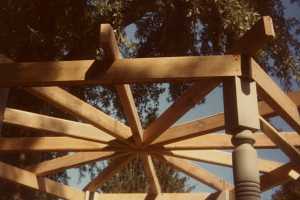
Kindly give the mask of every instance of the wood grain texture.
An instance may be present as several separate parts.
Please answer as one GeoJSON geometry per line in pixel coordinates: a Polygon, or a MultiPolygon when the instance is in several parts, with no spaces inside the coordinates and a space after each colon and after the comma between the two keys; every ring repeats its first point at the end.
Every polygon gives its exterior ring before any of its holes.
{"type": "MultiPolygon", "coordinates": [[[[271,141],[279,147],[290,159],[291,160],[297,163],[300,163],[300,151],[285,139],[271,124],[267,122],[264,118],[260,117],[261,127],[262,131],[269,137],[271,141]]],[[[300,136],[297,137],[300,139],[300,136]]]]}
{"type": "Polygon", "coordinates": [[[5,163],[1,162],[0,163],[0,178],[15,183],[37,190],[62,198],[67,199],[85,200],[85,193],[78,189],[59,183],[47,178],[41,178],[37,177],[34,173],[21,169],[5,163]]]}
{"type": "MultiPolygon", "coordinates": [[[[160,153],[167,155],[186,159],[196,161],[204,162],[206,163],[219,165],[221,166],[232,167],[232,154],[228,152],[217,150],[186,150],[182,151],[177,150],[173,151],[160,151],[160,153]]],[[[258,158],[258,168],[260,172],[266,173],[271,171],[283,165],[283,163],[277,162],[275,161],[262,159],[258,158]]]]}
{"type": "Polygon", "coordinates": [[[68,113],[85,122],[87,122],[115,137],[124,141],[126,141],[132,135],[129,127],[109,116],[103,112],[87,103],[83,101],[77,97],[58,87],[35,87],[33,88],[26,88],[26,91],[42,99],[60,109],[68,113]]]}
{"type": "Polygon", "coordinates": [[[180,118],[184,114],[202,100],[203,100],[205,96],[221,83],[217,80],[206,80],[202,81],[196,83],[189,88],[164,112],[153,122],[148,126],[144,132],[144,144],[150,144],[180,118]]]}
{"type": "Polygon", "coordinates": [[[145,153],[143,154],[142,155],[142,159],[143,161],[145,174],[149,183],[149,187],[148,192],[150,194],[160,194],[161,192],[161,188],[157,175],[154,165],[153,160],[150,154],[145,153]]]}
{"type": "Polygon", "coordinates": [[[214,131],[218,131],[224,129],[224,113],[219,113],[214,115],[202,118],[189,122],[184,123],[171,127],[161,134],[153,143],[154,144],[163,144],[170,143],[182,140],[191,138],[196,136],[200,136],[214,131]]]}
{"type": "Polygon", "coordinates": [[[300,118],[297,105],[282,91],[280,87],[276,85],[276,84],[256,62],[252,59],[251,61],[252,75],[252,79],[255,80],[258,86],[258,94],[284,119],[285,119],[288,124],[298,132],[300,131],[300,118]]]}
{"type": "MultiPolygon", "coordinates": [[[[166,144],[187,139],[197,136],[199,136],[216,131],[223,130],[224,128],[224,113],[219,113],[214,115],[202,118],[189,122],[177,125],[168,129],[155,140],[152,144],[166,144]]],[[[276,116],[277,114],[266,102],[262,101],[258,103],[260,115],[267,118],[276,116]]],[[[287,93],[289,97],[299,108],[300,104],[300,91],[291,92],[287,93]]]]}
{"type": "Polygon", "coordinates": [[[20,127],[27,128],[42,132],[43,134],[48,133],[54,133],[57,135],[66,136],[96,141],[103,143],[107,143],[113,140],[114,138],[105,132],[89,124],[85,123],[77,122],[49,116],[20,110],[11,108],[6,108],[4,114],[4,122],[13,125],[20,127]]]}
{"type": "Polygon", "coordinates": [[[209,193],[200,193],[196,192],[198,193],[163,193],[156,195],[145,193],[127,193],[109,194],[95,194],[93,200],[209,200],[209,193]]]}
{"type": "Polygon", "coordinates": [[[162,160],[164,161],[176,169],[186,174],[203,183],[213,188],[218,191],[221,191],[229,189],[233,187],[231,184],[224,180],[223,180],[210,172],[198,166],[193,165],[192,163],[184,159],[179,158],[175,158],[170,156],[163,155],[163,156],[156,155],[157,158],[162,160]]]}
{"type": "Polygon", "coordinates": [[[81,152],[56,158],[51,160],[44,161],[26,168],[27,170],[32,172],[39,176],[44,176],[62,171],[66,169],[75,167],[88,163],[104,160],[118,157],[124,155],[124,153],[117,153],[112,151],[109,151],[105,152],[81,152]]]}
{"type": "Polygon", "coordinates": [[[295,170],[300,173],[300,168],[299,164],[289,162],[282,166],[274,170],[269,173],[260,176],[261,187],[261,191],[263,192],[268,190],[279,185],[281,185],[292,180],[293,180],[293,178],[289,176],[289,174],[291,170],[295,170]]]}
{"type": "Polygon", "coordinates": [[[68,137],[14,137],[16,138],[10,137],[2,137],[0,140],[0,152],[10,152],[23,151],[27,152],[32,151],[41,151],[66,152],[71,151],[75,152],[86,151],[103,151],[122,150],[122,148],[116,147],[109,147],[108,145],[96,142],[79,139],[68,137]]]}
{"type": "Polygon", "coordinates": [[[117,85],[116,88],[124,112],[127,119],[132,132],[133,138],[135,142],[136,145],[141,145],[143,140],[143,130],[142,125],[140,119],[138,115],[137,109],[135,105],[134,99],[129,84],[124,84],[126,85],[117,85]]]}
{"type": "MultiPolygon", "coordinates": [[[[194,150],[201,149],[199,150],[212,149],[233,149],[233,146],[231,142],[231,135],[225,134],[216,133],[212,133],[212,134],[200,136],[193,138],[164,145],[160,146],[161,145],[153,145],[152,148],[155,147],[158,149],[161,148],[171,150],[194,150]]],[[[255,148],[266,149],[280,148],[270,140],[267,136],[263,134],[258,132],[253,135],[256,142],[254,145],[255,148]]],[[[291,144],[297,147],[300,147],[300,138],[298,134],[294,132],[281,132],[280,134],[291,144]]]]}
{"type": "Polygon", "coordinates": [[[25,86],[56,86],[98,84],[115,84],[138,83],[164,82],[183,81],[193,81],[205,78],[219,77],[236,76],[241,75],[241,66],[240,57],[235,55],[217,55],[219,56],[172,57],[120,59],[115,61],[109,66],[103,66],[103,63],[92,60],[61,61],[39,62],[17,63],[0,63],[0,87],[25,86]]]}
{"type": "MultiPolygon", "coordinates": [[[[143,131],[142,127],[137,111],[132,93],[130,87],[130,85],[126,84],[121,85],[116,85],[116,90],[119,97],[120,102],[121,102],[124,113],[127,119],[132,132],[133,138],[136,144],[141,146],[143,137],[143,131]]],[[[110,24],[100,24],[100,47],[104,49],[104,53],[103,62],[111,63],[122,58],[113,29],[110,24]]]]}

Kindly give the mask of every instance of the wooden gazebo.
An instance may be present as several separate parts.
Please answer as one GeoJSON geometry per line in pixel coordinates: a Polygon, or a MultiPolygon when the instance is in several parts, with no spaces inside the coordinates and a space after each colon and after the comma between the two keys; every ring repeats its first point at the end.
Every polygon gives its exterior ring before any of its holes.
{"type": "Polygon", "coordinates": [[[100,47],[104,49],[103,61],[91,60],[38,62],[17,63],[8,59],[0,60],[0,122],[42,131],[44,137],[30,137],[0,138],[0,152],[33,152],[44,151],[77,152],[42,162],[24,169],[0,162],[0,178],[66,199],[79,200],[105,200],[122,199],[193,200],[215,199],[260,200],[260,192],[294,179],[298,178],[300,156],[298,148],[300,144],[300,119],[298,109],[300,105],[300,92],[284,93],[264,71],[252,57],[262,47],[275,36],[271,17],[265,16],[256,25],[237,41],[226,55],[122,59],[117,44],[112,27],[107,24],[100,25],[100,47]],[[135,83],[172,82],[189,81],[193,83],[169,108],[144,130],[139,119],[129,84],[135,83]],[[127,126],[57,86],[83,85],[87,84],[111,84],[115,86],[129,124],[127,126]],[[95,192],[99,187],[136,156],[142,158],[150,187],[147,194],[105,194],[95,192]],[[202,193],[162,193],[153,162],[153,156],[178,170],[218,191],[212,194],[202,193]],[[6,101],[9,87],[22,87],[28,92],[44,100],[83,121],[77,122],[6,107],[6,101]],[[63,170],[88,163],[113,158],[113,161],[82,190],[61,184],[45,177],[63,170]],[[224,112],[179,125],[172,126],[178,119],[220,84],[223,84],[224,98],[224,112]],[[198,161],[224,166],[233,167],[234,177],[234,185],[191,162],[198,161]],[[290,162],[284,163],[257,158],[256,148],[279,148],[290,158],[290,162]],[[266,119],[277,115],[281,117],[296,131],[282,133],[275,129],[266,119]],[[224,151],[224,149],[233,149],[232,154],[224,151]],[[225,133],[215,133],[225,129],[225,133]]]}

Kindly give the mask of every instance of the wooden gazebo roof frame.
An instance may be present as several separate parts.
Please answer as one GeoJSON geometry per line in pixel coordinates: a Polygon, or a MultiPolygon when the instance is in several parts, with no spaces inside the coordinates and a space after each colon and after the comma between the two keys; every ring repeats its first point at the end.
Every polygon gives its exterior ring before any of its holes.
{"type": "MultiPolygon", "coordinates": [[[[300,130],[300,119],[298,109],[300,105],[300,92],[284,93],[272,80],[252,57],[264,45],[275,37],[272,21],[271,17],[265,16],[234,45],[229,54],[208,56],[148,58],[122,59],[118,47],[112,27],[106,23],[100,26],[100,45],[104,51],[104,62],[89,60],[17,63],[7,59],[0,62],[0,98],[4,101],[7,95],[9,87],[23,86],[26,91],[46,101],[84,122],[77,122],[5,107],[5,103],[0,109],[0,122],[41,131],[45,133],[51,133],[51,137],[0,137],[0,152],[33,152],[44,151],[77,152],[77,153],[60,157],[21,169],[0,161],[0,178],[66,199],[79,200],[143,199],[176,200],[233,199],[236,187],[206,170],[194,165],[191,161],[199,161],[222,166],[236,167],[231,154],[219,149],[233,149],[239,146],[238,138],[231,139],[238,133],[234,130],[263,130],[253,134],[255,148],[279,148],[290,158],[290,162],[286,164],[258,158],[257,172],[260,171],[260,190],[264,191],[288,181],[299,177],[300,161],[299,151],[300,139],[298,134],[300,130]],[[169,108],[144,130],[139,119],[129,84],[134,83],[168,82],[189,81],[195,82],[169,108]],[[116,89],[128,121],[129,127],[102,112],[57,86],[76,85],[86,84],[116,84],[116,89]],[[150,186],[147,194],[98,194],[96,190],[137,155],[141,156],[145,167],[145,172],[150,186]],[[152,157],[158,158],[178,170],[211,187],[218,192],[210,194],[202,193],[161,193],[160,185],[153,164],[152,157]],[[116,158],[97,177],[87,184],[83,191],[51,180],[45,176],[70,168],[88,163],[112,158],[116,158]],[[221,83],[225,85],[224,102],[225,116],[221,113],[171,127],[178,119],[221,83]],[[281,133],[274,128],[264,119],[277,115],[281,116],[296,132],[281,133]],[[244,82],[251,85],[247,96],[243,92],[244,82]],[[215,131],[224,130],[229,134],[214,134],[215,131]],[[257,102],[256,86],[259,96],[264,100],[257,102]],[[58,134],[53,138],[52,133],[58,134]]],[[[236,184],[240,175],[235,175],[236,184]]],[[[252,143],[247,140],[241,143],[252,143]]],[[[244,199],[237,195],[237,199],[244,199]]]]}

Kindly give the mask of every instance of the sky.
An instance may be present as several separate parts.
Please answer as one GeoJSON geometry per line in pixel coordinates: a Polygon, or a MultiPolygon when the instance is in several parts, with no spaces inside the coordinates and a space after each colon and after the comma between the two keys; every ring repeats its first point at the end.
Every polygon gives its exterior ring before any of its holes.
{"type": "MultiPolygon", "coordinates": [[[[223,111],[223,95],[221,87],[218,87],[210,93],[206,98],[206,102],[193,108],[177,121],[175,125],[218,113],[223,111]]],[[[232,169],[227,167],[222,167],[214,165],[201,163],[199,162],[193,162],[197,165],[206,169],[232,183],[233,183],[232,169]]],[[[288,162],[288,158],[279,150],[258,150],[258,157],[266,159],[273,160],[285,163],[288,162]]],[[[88,178],[83,178],[81,182],[78,182],[78,173],[75,168],[67,171],[71,178],[69,182],[70,185],[78,187],[83,188],[89,180],[88,178]]],[[[299,7],[295,5],[289,3],[289,0],[282,0],[286,8],[285,13],[286,17],[297,17],[300,21],[300,16],[299,7]]],[[[213,190],[207,186],[200,183],[196,181],[191,178],[189,183],[196,186],[193,192],[212,192],[213,190]]],[[[278,128],[288,131],[292,129],[280,118],[276,117],[271,120],[272,124],[278,128]]],[[[166,99],[163,94],[160,99],[160,108],[159,113],[162,113],[170,104],[166,99]]],[[[262,200],[271,200],[271,194],[279,188],[273,188],[273,189],[263,193],[262,196],[262,200]]],[[[134,38],[135,27],[132,25],[127,28],[128,38],[134,38]]],[[[277,79],[273,77],[273,80],[280,84],[280,83],[277,79]]],[[[295,85],[293,89],[296,90],[299,88],[295,85]]]]}

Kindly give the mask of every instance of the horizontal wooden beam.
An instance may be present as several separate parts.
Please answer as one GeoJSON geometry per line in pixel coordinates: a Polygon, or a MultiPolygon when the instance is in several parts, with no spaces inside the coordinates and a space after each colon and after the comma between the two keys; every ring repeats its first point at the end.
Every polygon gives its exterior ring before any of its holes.
{"type": "Polygon", "coordinates": [[[31,151],[45,151],[62,152],[66,152],[71,151],[69,152],[91,151],[103,151],[122,150],[122,148],[116,147],[111,147],[105,144],[79,139],[67,137],[14,137],[16,138],[9,137],[5,138],[3,136],[0,140],[0,152],[5,152],[26,151],[24,152],[31,151]]]}
{"type": "Polygon", "coordinates": [[[289,175],[292,170],[294,170],[300,173],[300,168],[299,164],[289,162],[289,163],[286,164],[268,173],[261,176],[260,175],[261,191],[263,191],[263,192],[279,185],[281,185],[294,179],[289,175]]]}
{"type": "Polygon", "coordinates": [[[67,120],[49,116],[15,109],[11,108],[6,108],[4,114],[4,122],[10,124],[21,127],[28,128],[38,131],[42,131],[42,133],[54,133],[57,135],[67,136],[72,137],[107,143],[113,140],[115,138],[93,126],[89,124],[67,120]]]}
{"type": "Polygon", "coordinates": [[[176,169],[186,174],[203,183],[213,188],[218,191],[221,191],[233,188],[233,186],[229,183],[227,181],[223,180],[210,172],[198,166],[193,165],[192,163],[184,159],[163,155],[155,154],[157,158],[164,161],[176,169]]]}
{"type": "Polygon", "coordinates": [[[1,162],[0,163],[0,178],[3,179],[7,180],[13,183],[15,183],[26,186],[33,189],[48,193],[57,197],[67,199],[86,200],[85,197],[85,193],[80,190],[54,181],[50,179],[46,178],[37,177],[34,173],[21,169],[5,163],[1,162]]]}
{"type": "MultiPolygon", "coordinates": [[[[177,150],[173,151],[160,151],[160,153],[167,155],[186,159],[191,160],[203,162],[213,164],[219,165],[221,166],[232,167],[232,154],[228,152],[217,150],[188,150],[182,151],[177,150]]],[[[279,167],[284,164],[275,161],[262,159],[258,158],[258,168],[260,172],[266,173],[271,171],[279,167]]]]}
{"type": "Polygon", "coordinates": [[[272,18],[269,16],[263,16],[250,30],[246,32],[246,34],[241,37],[237,42],[234,42],[234,44],[229,51],[229,53],[241,53],[254,56],[260,49],[264,47],[267,43],[275,38],[275,33],[273,25],[272,18]]]}
{"type": "Polygon", "coordinates": [[[85,122],[87,122],[102,130],[116,138],[126,141],[132,135],[129,127],[106,114],[98,109],[87,103],[83,101],[77,97],[58,87],[36,87],[34,88],[26,88],[26,91],[46,101],[60,109],[64,111],[85,122]]]}
{"type": "Polygon", "coordinates": [[[258,86],[258,93],[263,99],[265,101],[289,124],[292,128],[298,132],[300,132],[300,117],[297,105],[284,93],[281,89],[271,78],[259,65],[260,64],[256,63],[254,59],[251,59],[251,76],[253,80],[255,80],[258,86]]]}
{"type": "Polygon", "coordinates": [[[26,169],[34,173],[39,176],[44,176],[62,171],[66,169],[75,167],[88,163],[104,160],[118,157],[124,155],[124,153],[117,153],[112,151],[108,151],[106,152],[81,152],[56,158],[51,160],[44,161],[34,165],[27,167],[26,169]]]}
{"type": "Polygon", "coordinates": [[[103,169],[103,171],[96,177],[84,187],[84,190],[94,192],[103,185],[104,182],[108,180],[120,170],[125,166],[134,158],[135,158],[135,154],[133,154],[128,156],[129,155],[119,157],[109,163],[107,167],[103,169]]]}
{"type": "Polygon", "coordinates": [[[42,86],[67,85],[106,84],[142,83],[151,82],[189,81],[198,80],[204,78],[218,77],[237,76],[241,75],[241,60],[239,55],[218,55],[216,56],[176,57],[144,58],[120,59],[113,62],[111,66],[103,66],[103,63],[92,60],[63,61],[41,62],[17,63],[0,63],[0,87],[9,86],[42,86]]]}
{"type": "MultiPolygon", "coordinates": [[[[199,150],[210,149],[232,149],[234,148],[231,142],[231,135],[225,134],[216,133],[212,133],[212,134],[200,136],[182,141],[172,143],[160,146],[161,145],[154,145],[148,148],[151,149],[155,149],[155,146],[158,150],[160,148],[170,150],[194,150],[201,149],[199,150]]],[[[275,144],[265,135],[261,133],[255,133],[254,136],[256,143],[254,144],[255,148],[271,149],[276,148],[280,148],[275,144]]],[[[280,134],[291,144],[297,147],[300,147],[300,138],[298,134],[294,132],[281,132],[280,134]]]]}
{"type": "MultiPolygon", "coordinates": [[[[300,151],[285,139],[282,134],[279,133],[271,124],[267,122],[264,118],[260,117],[261,127],[262,131],[269,137],[271,141],[279,147],[290,159],[290,160],[300,164],[300,151]]],[[[300,139],[300,136],[297,137],[300,139]]]]}
{"type": "MultiPolygon", "coordinates": [[[[177,125],[168,129],[156,139],[153,143],[158,144],[165,144],[174,142],[194,137],[199,136],[212,132],[222,130],[224,129],[224,113],[219,113],[214,115],[202,118],[189,122],[177,125]]],[[[275,111],[264,101],[259,101],[259,111],[261,116],[266,117],[272,117],[277,115],[275,111]]],[[[299,108],[300,104],[300,90],[295,92],[291,92],[287,94],[299,108]]]]}
{"type": "Polygon", "coordinates": [[[110,194],[100,193],[102,194],[97,193],[94,195],[93,200],[209,200],[209,193],[200,193],[196,192],[198,193],[163,193],[156,195],[145,193],[126,193],[110,194]]]}
{"type": "Polygon", "coordinates": [[[183,115],[198,103],[205,98],[205,96],[221,83],[217,80],[209,79],[211,80],[203,80],[196,83],[189,88],[163,113],[152,123],[147,127],[144,133],[144,143],[149,144],[162,134],[166,130],[176,122],[183,115]]]}

